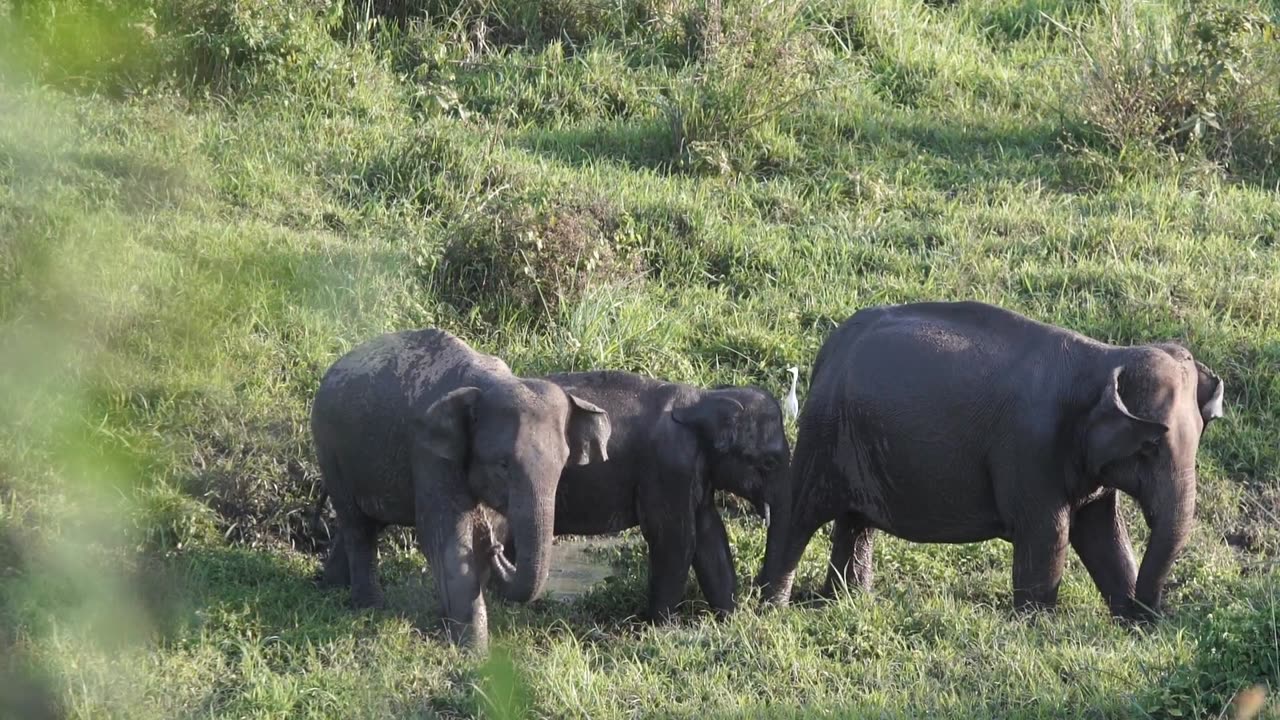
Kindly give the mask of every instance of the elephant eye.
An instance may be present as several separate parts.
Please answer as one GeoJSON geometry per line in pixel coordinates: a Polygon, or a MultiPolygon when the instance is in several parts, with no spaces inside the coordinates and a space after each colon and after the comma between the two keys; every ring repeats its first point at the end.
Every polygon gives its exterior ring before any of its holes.
{"type": "Polygon", "coordinates": [[[1143,442],[1141,452],[1144,456],[1151,457],[1158,453],[1160,446],[1160,441],[1152,439],[1143,442]]]}
{"type": "Polygon", "coordinates": [[[778,465],[778,461],[776,457],[768,456],[763,459],[761,465],[763,470],[767,472],[772,472],[778,465]]]}

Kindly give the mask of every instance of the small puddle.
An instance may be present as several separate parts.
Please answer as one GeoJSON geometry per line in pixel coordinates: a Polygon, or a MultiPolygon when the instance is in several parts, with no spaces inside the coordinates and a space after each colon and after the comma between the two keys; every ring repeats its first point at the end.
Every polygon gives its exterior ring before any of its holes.
{"type": "Polygon", "coordinates": [[[597,537],[559,540],[552,547],[552,564],[544,591],[544,596],[558,600],[571,600],[584,594],[595,585],[614,574],[614,569],[605,558],[599,555],[598,551],[623,545],[623,539],[615,536],[597,537]]]}

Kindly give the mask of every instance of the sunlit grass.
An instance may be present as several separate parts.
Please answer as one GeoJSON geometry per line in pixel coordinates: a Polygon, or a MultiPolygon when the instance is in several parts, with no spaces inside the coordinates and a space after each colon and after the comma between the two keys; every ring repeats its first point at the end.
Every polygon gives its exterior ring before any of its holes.
{"type": "MultiPolygon", "coordinates": [[[[490,3],[494,18],[540,17],[538,31],[519,38],[503,23],[479,44],[467,16],[397,27],[334,11],[313,15],[284,1],[192,3],[199,31],[184,14],[83,15],[67,0],[54,23],[4,27],[0,116],[0,715],[98,717],[511,717],[520,707],[544,717],[680,716],[1215,717],[1246,687],[1280,688],[1276,559],[1280,556],[1280,200],[1265,176],[1229,175],[1202,154],[1111,148],[1091,137],[1071,103],[1081,73],[1068,33],[1105,21],[1110,8],[1079,1],[922,3],[870,0],[814,3],[794,18],[824,60],[824,89],[770,120],[768,137],[743,138],[741,168],[679,163],[662,90],[689,81],[689,29],[665,14],[595,17],[555,4],[490,3]],[[756,382],[781,395],[793,363],[806,372],[828,331],[867,304],[942,298],[987,300],[1115,342],[1180,339],[1226,379],[1228,417],[1210,429],[1202,449],[1199,527],[1173,574],[1167,622],[1138,630],[1111,623],[1084,570],[1072,558],[1057,613],[1022,619],[1010,611],[1008,545],[924,546],[878,537],[875,595],[761,611],[744,590],[742,613],[713,622],[691,582],[691,608],[672,627],[642,625],[646,557],[637,533],[614,556],[620,574],[575,602],[491,607],[496,660],[483,664],[446,646],[434,620],[433,587],[405,534],[390,533],[382,557],[391,610],[359,614],[311,582],[326,535],[310,514],[319,482],[305,422],[322,371],[348,347],[380,331],[443,326],[526,373],[611,366],[699,384],[756,382]],[[601,198],[603,240],[634,254],[640,273],[611,276],[561,304],[527,304],[495,292],[461,304],[440,262],[462,229],[483,233],[515,209],[559,215],[601,198]],[[148,52],[142,65],[118,42],[61,53],[59,43],[100,36],[123,16],[148,52]]],[[[728,522],[744,589],[761,562],[765,539],[757,520],[728,522]]],[[[819,583],[828,546],[820,533],[800,569],[801,592],[819,583]]],[[[702,91],[733,113],[734,84],[702,91]]],[[[1130,529],[1140,543],[1147,532],[1130,503],[1130,529]]]]}

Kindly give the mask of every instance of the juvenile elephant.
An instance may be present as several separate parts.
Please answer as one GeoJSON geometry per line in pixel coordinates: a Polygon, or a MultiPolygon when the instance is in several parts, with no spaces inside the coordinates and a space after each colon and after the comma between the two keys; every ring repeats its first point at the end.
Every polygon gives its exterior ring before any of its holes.
{"type": "Polygon", "coordinates": [[[914,542],[964,543],[1000,538],[1013,542],[1013,595],[1015,608],[1055,605],[1067,547],[1072,546],[1115,615],[1142,620],[1158,614],[1164,582],[1192,527],[1196,495],[1196,456],[1204,426],[1223,414],[1223,382],[1178,344],[1115,347],[984,303],[917,303],[866,309],[852,316],[826,340],[815,363],[808,400],[800,416],[794,469],[792,523],[787,541],[769,551],[760,581],[768,598],[785,602],[797,564],[815,530],[834,519],[827,593],[841,580],[866,589],[872,582],[872,536],[877,528],[914,542]],[[1122,518],[1117,514],[1117,489],[1136,498],[1152,531],[1149,546],[1138,571],[1122,518]]]}
{"type": "Polygon", "coordinates": [[[325,374],[312,405],[312,431],[326,490],[338,518],[339,534],[324,567],[324,583],[351,587],[353,604],[363,608],[383,604],[376,576],[376,537],[386,525],[411,526],[436,578],[447,628],[453,641],[481,649],[487,645],[487,621],[481,590],[493,568],[505,596],[523,602],[540,596],[548,573],[556,488],[564,466],[605,461],[611,426],[605,411],[545,380],[516,378],[500,359],[477,352],[447,332],[431,329],[387,334],[360,345],[338,360],[325,374]],[[505,517],[526,553],[517,566],[498,561],[489,523],[491,512],[505,517]]]}
{"type": "MultiPolygon", "coordinates": [[[[757,388],[721,388],[706,390],[618,371],[555,374],[546,378],[573,394],[606,409],[612,425],[607,462],[565,468],[556,497],[555,534],[584,535],[616,533],[639,525],[649,548],[648,607],[651,619],[667,619],[683,597],[691,564],[708,603],[721,615],[735,608],[736,573],[726,531],[713,502],[713,491],[725,490],[748,500],[769,524],[772,505],[781,504],[769,531],[771,537],[786,525],[785,508],[789,506],[788,467],[790,454],[778,403],[769,393],[757,388]]],[[[506,554],[524,556],[523,544],[517,539],[514,549],[508,542],[506,554]]]]}

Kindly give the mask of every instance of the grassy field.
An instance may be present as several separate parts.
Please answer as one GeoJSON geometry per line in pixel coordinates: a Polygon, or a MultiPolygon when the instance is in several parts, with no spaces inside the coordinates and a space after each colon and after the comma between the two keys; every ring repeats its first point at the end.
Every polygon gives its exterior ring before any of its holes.
{"type": "MultiPolygon", "coordinates": [[[[684,0],[423,0],[0,1],[0,716],[33,718],[612,717],[1231,717],[1242,690],[1280,691],[1280,87],[1279,6],[1221,0],[1191,5],[1060,0],[819,0],[803,4],[684,0]],[[729,622],[712,621],[691,582],[688,610],[669,628],[635,622],[644,605],[644,544],[635,536],[614,554],[618,575],[576,601],[490,607],[495,655],[481,662],[443,645],[422,561],[403,532],[386,537],[382,567],[391,609],[362,615],[311,583],[328,536],[311,515],[319,483],[306,426],[310,398],[325,367],[357,342],[387,329],[444,326],[524,373],[610,367],[700,384],[755,382],[782,394],[791,363],[806,371],[828,331],[861,306],[921,299],[986,300],[1117,343],[1179,339],[1226,380],[1227,417],[1210,428],[1201,449],[1199,525],[1172,578],[1166,621],[1140,630],[1113,624],[1078,560],[1070,558],[1059,611],[1022,619],[1011,614],[1008,545],[928,546],[879,541],[875,595],[768,611],[750,601],[729,622]]],[[[729,524],[743,586],[760,565],[765,537],[758,521],[735,516],[729,524]]],[[[816,537],[797,578],[802,592],[820,582],[828,543],[816,537]]],[[[1130,525],[1139,543],[1147,531],[1129,502],[1130,525]]]]}

